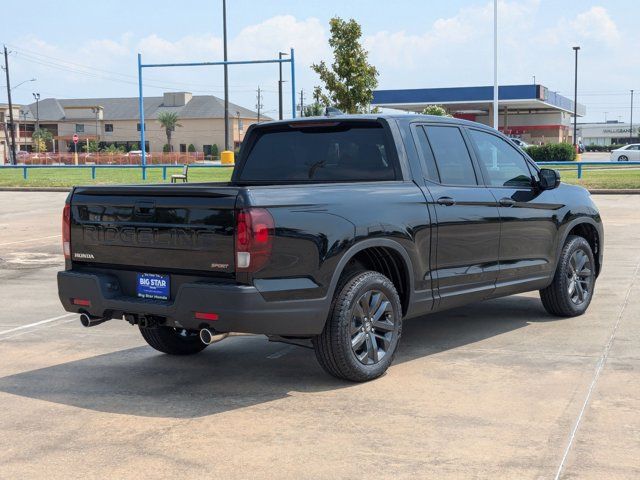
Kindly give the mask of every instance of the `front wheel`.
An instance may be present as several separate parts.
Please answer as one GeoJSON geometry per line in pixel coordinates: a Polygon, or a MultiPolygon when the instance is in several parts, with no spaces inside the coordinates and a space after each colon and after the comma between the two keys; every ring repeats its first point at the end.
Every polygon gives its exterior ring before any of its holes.
{"type": "Polygon", "coordinates": [[[142,336],[151,347],[161,352],[172,355],[190,355],[198,353],[208,346],[200,340],[198,333],[192,333],[186,330],[177,328],[160,326],[156,327],[139,327],[142,336]]]}
{"type": "Polygon", "coordinates": [[[356,382],[371,380],[383,375],[392,362],[397,350],[402,328],[402,312],[398,294],[392,282],[379,272],[365,271],[353,275],[337,290],[324,331],[313,340],[317,360],[327,372],[336,377],[356,382]]]}
{"type": "Polygon", "coordinates": [[[581,315],[586,311],[592,298],[595,285],[595,263],[593,253],[589,244],[583,237],[575,236],[569,236],[564,246],[558,263],[553,281],[550,286],[540,291],[541,300],[545,309],[553,315],[569,317],[581,315]]]}
{"type": "Polygon", "coordinates": [[[618,161],[627,161],[629,160],[627,156],[623,155],[622,155],[618,157],[618,161]]]}

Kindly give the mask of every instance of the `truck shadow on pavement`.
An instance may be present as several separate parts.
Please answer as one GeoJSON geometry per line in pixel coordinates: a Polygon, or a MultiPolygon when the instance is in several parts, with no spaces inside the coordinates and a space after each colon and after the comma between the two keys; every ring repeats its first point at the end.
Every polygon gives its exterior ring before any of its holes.
{"type": "MultiPolygon", "coordinates": [[[[237,336],[213,345],[200,354],[190,357],[172,357],[160,354],[146,346],[127,349],[0,378],[0,392],[103,412],[163,418],[197,418],[285,398],[293,391],[308,393],[330,391],[346,388],[358,388],[358,384],[349,383],[332,378],[320,368],[312,350],[282,344],[270,343],[263,336],[237,336]]],[[[395,365],[462,347],[524,327],[531,323],[559,320],[548,315],[537,298],[518,296],[489,301],[406,321],[401,345],[395,365]]],[[[393,365],[386,375],[394,375],[393,365]]]]}

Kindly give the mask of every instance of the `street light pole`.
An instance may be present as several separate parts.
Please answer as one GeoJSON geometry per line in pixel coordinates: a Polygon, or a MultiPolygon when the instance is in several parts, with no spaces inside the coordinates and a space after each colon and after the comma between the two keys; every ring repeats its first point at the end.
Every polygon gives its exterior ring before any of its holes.
{"type": "Polygon", "coordinates": [[[498,21],[498,0],[494,0],[494,79],[493,102],[493,128],[499,131],[499,115],[498,117],[499,110],[498,97],[499,93],[498,88],[498,56],[497,52],[498,46],[498,35],[497,31],[498,27],[497,23],[498,21]]]}
{"type": "MultiPolygon", "coordinates": [[[[282,67],[282,63],[279,63],[279,79],[278,83],[279,105],[279,120],[283,119],[283,90],[282,67]]],[[[283,52],[279,52],[279,58],[280,60],[285,56],[289,54],[283,52]]]]}
{"type": "MultiPolygon", "coordinates": [[[[229,151],[229,110],[228,87],[228,65],[225,62],[224,66],[224,120],[225,142],[225,150],[229,151]]],[[[227,33],[226,10],[226,0],[223,0],[223,50],[224,62],[228,61],[227,48],[227,33]]]]}
{"type": "Polygon", "coordinates": [[[573,143],[574,149],[577,145],[577,82],[578,56],[578,52],[581,48],[578,46],[572,47],[575,52],[575,59],[574,82],[574,114],[573,137],[573,143]]]}

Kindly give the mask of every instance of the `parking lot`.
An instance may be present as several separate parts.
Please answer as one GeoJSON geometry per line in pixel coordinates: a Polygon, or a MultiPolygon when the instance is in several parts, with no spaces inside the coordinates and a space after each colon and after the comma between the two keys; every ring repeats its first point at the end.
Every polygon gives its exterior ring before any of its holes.
{"type": "Polygon", "coordinates": [[[0,317],[0,478],[290,478],[519,478],[630,478],[640,478],[640,248],[640,195],[594,196],[605,220],[605,261],[593,302],[586,316],[560,320],[545,313],[536,293],[494,300],[405,322],[400,354],[384,378],[365,384],[343,383],[322,372],[311,350],[269,342],[264,337],[245,335],[232,337],[189,359],[164,356],[148,347],[135,328],[116,320],[87,330],[58,304],[55,274],[63,265],[60,249],[60,212],[67,193],[0,192],[0,301],[3,307],[0,317]]]}

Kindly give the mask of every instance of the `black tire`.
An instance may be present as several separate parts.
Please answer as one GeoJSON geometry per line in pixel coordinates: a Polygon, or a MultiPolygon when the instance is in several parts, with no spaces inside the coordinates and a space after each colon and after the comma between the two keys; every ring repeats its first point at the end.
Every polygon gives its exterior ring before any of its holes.
{"type": "Polygon", "coordinates": [[[200,339],[198,334],[190,333],[185,330],[168,327],[139,327],[142,336],[151,347],[161,352],[172,355],[190,355],[198,353],[208,347],[200,339]]]}
{"type": "Polygon", "coordinates": [[[379,272],[365,271],[347,275],[337,289],[324,330],[313,341],[316,356],[321,366],[333,376],[355,382],[368,381],[382,376],[395,358],[402,330],[402,311],[399,296],[392,282],[379,272]]]}
{"type": "Polygon", "coordinates": [[[627,161],[629,160],[627,156],[623,155],[622,155],[618,157],[618,161],[627,161]]]}
{"type": "Polygon", "coordinates": [[[549,313],[557,316],[570,317],[581,315],[586,311],[593,296],[595,284],[595,263],[592,250],[587,240],[582,237],[570,235],[567,239],[563,248],[556,270],[553,281],[549,286],[539,292],[544,307],[549,313]]]}

